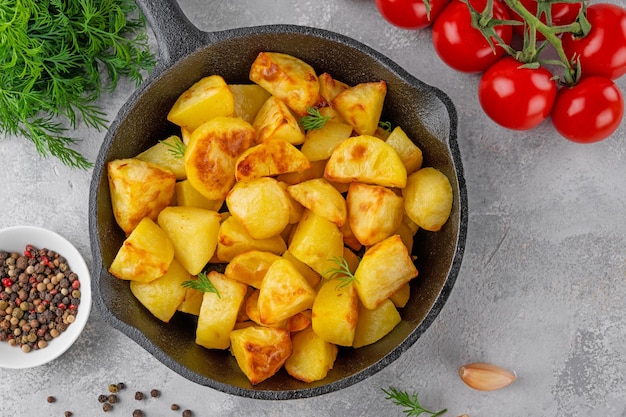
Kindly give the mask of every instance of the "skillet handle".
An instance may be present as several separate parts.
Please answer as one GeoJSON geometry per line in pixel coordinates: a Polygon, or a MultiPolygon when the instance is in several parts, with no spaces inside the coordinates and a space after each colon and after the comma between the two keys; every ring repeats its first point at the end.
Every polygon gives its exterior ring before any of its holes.
{"type": "Polygon", "coordinates": [[[200,30],[194,25],[190,21],[185,15],[176,0],[135,0],[146,18],[147,22],[153,30],[159,49],[159,58],[158,65],[166,67],[171,66],[180,59],[210,42],[211,38],[211,34],[200,30]]]}

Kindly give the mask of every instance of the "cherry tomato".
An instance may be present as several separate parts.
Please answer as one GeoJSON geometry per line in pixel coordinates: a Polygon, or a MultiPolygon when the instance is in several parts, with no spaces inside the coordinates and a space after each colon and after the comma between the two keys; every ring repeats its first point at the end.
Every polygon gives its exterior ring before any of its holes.
{"type": "Polygon", "coordinates": [[[379,12],[387,21],[395,26],[405,29],[421,29],[430,26],[445,7],[450,0],[430,0],[430,15],[428,14],[424,0],[374,0],[379,12]]]}
{"type": "Polygon", "coordinates": [[[624,102],[621,92],[612,80],[604,77],[591,76],[582,80],[575,86],[562,88],[557,95],[551,115],[553,124],[556,130],[565,138],[578,143],[593,143],[604,139],[611,135],[620,125],[624,112],[624,102]]]}
{"type": "MultiPolygon", "coordinates": [[[[441,59],[449,66],[461,72],[471,73],[482,72],[499,59],[506,52],[497,45],[494,51],[480,31],[472,26],[471,16],[467,5],[459,0],[452,0],[441,13],[433,25],[432,32],[432,39],[434,48],[441,59]]],[[[493,18],[506,20],[510,18],[508,11],[500,1],[494,1],[493,6],[493,18]]],[[[495,27],[496,32],[505,43],[509,44],[512,37],[512,29],[510,25],[500,25],[495,27]]],[[[485,8],[487,0],[471,0],[470,2],[474,9],[480,12],[485,8]]]]}
{"type": "Polygon", "coordinates": [[[568,57],[580,56],[582,77],[596,75],[606,77],[614,80],[626,73],[626,10],[616,5],[599,3],[589,6],[586,11],[587,18],[591,25],[591,30],[586,36],[578,38],[570,34],[564,34],[562,38],[563,48],[568,57]]]}
{"type": "Polygon", "coordinates": [[[478,88],[478,95],[480,103],[484,111],[493,121],[507,128],[517,130],[525,130],[530,129],[538,125],[549,116],[557,93],[557,86],[550,71],[542,67],[536,69],[526,68],[520,68],[522,64],[508,55],[493,65],[482,75],[478,88]]]}
{"type": "MultiPolygon", "coordinates": [[[[551,3],[550,11],[552,22],[552,26],[566,25],[575,21],[581,8],[581,3],[551,3]]],[[[546,1],[544,0],[520,0],[523,6],[530,12],[535,15],[537,14],[538,6],[538,1],[546,1]]],[[[509,8],[511,19],[522,22],[524,21],[521,16],[509,8]]],[[[522,36],[524,32],[524,25],[513,25],[513,31],[522,36]]],[[[539,20],[545,24],[547,22],[546,15],[542,13],[539,20]]],[[[537,40],[544,40],[545,38],[541,33],[537,32],[537,40]]]]}

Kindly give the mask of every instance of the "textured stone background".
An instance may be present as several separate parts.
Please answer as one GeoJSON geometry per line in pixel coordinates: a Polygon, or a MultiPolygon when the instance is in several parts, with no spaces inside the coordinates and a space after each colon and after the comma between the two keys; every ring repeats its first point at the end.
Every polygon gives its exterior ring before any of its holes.
{"type": "MultiPolygon", "coordinates": [[[[467,248],[460,275],[445,308],[428,331],[399,360],[366,381],[336,393],[317,398],[270,403],[234,397],[189,382],[162,365],[124,335],[106,325],[95,310],[81,338],[66,354],[52,363],[33,370],[0,370],[0,416],[61,416],[66,409],[78,416],[97,416],[103,413],[95,398],[112,382],[124,381],[129,387],[110,416],[130,416],[138,404],[131,398],[135,390],[162,389],[160,400],[144,401],[140,406],[151,416],[177,415],[168,409],[172,401],[195,411],[195,416],[402,416],[402,410],[385,400],[381,388],[392,386],[419,394],[423,404],[432,409],[448,408],[447,416],[491,417],[550,416],[591,417],[626,416],[625,278],[626,122],[609,140],[593,145],[576,145],[558,137],[548,122],[529,132],[511,132],[496,126],[483,114],[476,97],[477,76],[457,73],[444,65],[433,51],[430,30],[404,31],[388,25],[378,14],[372,0],[241,0],[237,1],[179,0],[182,8],[197,27],[210,31],[263,24],[286,23],[320,27],[350,36],[389,56],[415,76],[445,91],[456,104],[459,115],[459,139],[467,184],[470,209],[467,248]],[[471,390],[460,381],[456,372],[460,364],[484,360],[516,370],[519,378],[513,385],[500,391],[485,393],[471,390]],[[46,395],[56,395],[58,402],[46,404],[46,395]]],[[[72,171],[55,160],[41,160],[33,148],[22,139],[0,138],[2,197],[0,201],[0,228],[25,223],[51,228],[71,240],[91,264],[87,215],[90,172],[72,171]]],[[[82,127],[77,133],[83,140],[78,149],[94,161],[104,134],[82,127]]],[[[133,89],[129,84],[101,101],[112,120],[133,89]]],[[[626,92],[626,77],[617,82],[626,92]]],[[[624,0],[615,2],[626,8],[624,0]]]]}

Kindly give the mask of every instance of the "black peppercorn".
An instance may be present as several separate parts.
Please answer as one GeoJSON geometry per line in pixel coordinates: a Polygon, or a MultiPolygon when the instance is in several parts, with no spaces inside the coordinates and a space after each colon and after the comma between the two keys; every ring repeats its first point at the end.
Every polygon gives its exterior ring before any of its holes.
{"type": "Polygon", "coordinates": [[[103,405],[103,411],[106,412],[110,411],[114,408],[113,407],[110,403],[106,402],[103,405]]]}
{"type": "Polygon", "coordinates": [[[192,417],[192,415],[193,415],[191,410],[187,409],[183,411],[182,416],[185,417],[192,417]]]}
{"type": "Polygon", "coordinates": [[[142,411],[143,410],[136,409],[135,411],[134,409],[132,416],[135,417],[143,417],[144,415],[142,411]]]}
{"type": "Polygon", "coordinates": [[[47,402],[49,403],[53,403],[56,402],[56,398],[53,396],[48,396],[47,398],[47,402]]]}
{"type": "Polygon", "coordinates": [[[118,397],[114,394],[110,394],[107,399],[109,403],[113,404],[118,402],[118,397]]]}
{"type": "Polygon", "coordinates": [[[102,394],[98,396],[98,401],[101,403],[105,403],[107,401],[108,397],[107,395],[102,394]]]}
{"type": "Polygon", "coordinates": [[[138,391],[135,394],[135,400],[143,400],[144,396],[142,392],[138,391]]]}
{"type": "Polygon", "coordinates": [[[151,396],[155,398],[160,396],[160,391],[156,389],[152,389],[150,393],[151,396]]]}
{"type": "Polygon", "coordinates": [[[176,404],[171,404],[170,409],[174,411],[179,410],[180,407],[176,404]]]}

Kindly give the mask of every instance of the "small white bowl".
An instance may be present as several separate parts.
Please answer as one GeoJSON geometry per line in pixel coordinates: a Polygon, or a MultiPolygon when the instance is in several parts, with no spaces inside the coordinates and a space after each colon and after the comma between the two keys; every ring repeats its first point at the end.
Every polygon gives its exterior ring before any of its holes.
{"type": "Polygon", "coordinates": [[[0,250],[22,253],[27,245],[31,245],[38,249],[45,248],[56,252],[65,257],[71,270],[77,274],[80,281],[80,288],[81,294],[79,306],[75,321],[63,332],[57,337],[51,340],[45,348],[25,353],[17,346],[12,346],[6,342],[0,342],[0,368],[20,369],[31,368],[45,364],[55,359],[64,353],[77,339],[86,325],[90,312],[92,302],[91,293],[91,281],[89,269],[79,251],[67,240],[53,231],[33,226],[15,226],[0,230],[0,250]]]}

